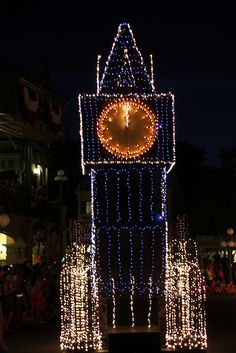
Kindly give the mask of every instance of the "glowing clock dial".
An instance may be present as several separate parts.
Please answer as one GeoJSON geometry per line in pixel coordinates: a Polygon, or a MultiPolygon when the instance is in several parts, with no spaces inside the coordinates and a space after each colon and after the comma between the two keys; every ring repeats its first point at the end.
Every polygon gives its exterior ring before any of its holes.
{"type": "Polygon", "coordinates": [[[121,100],[110,104],[103,110],[97,123],[97,130],[98,136],[104,148],[111,153],[117,156],[125,158],[133,158],[143,154],[149,150],[153,144],[156,136],[156,120],[155,116],[147,106],[140,102],[129,100],[121,100]]]}

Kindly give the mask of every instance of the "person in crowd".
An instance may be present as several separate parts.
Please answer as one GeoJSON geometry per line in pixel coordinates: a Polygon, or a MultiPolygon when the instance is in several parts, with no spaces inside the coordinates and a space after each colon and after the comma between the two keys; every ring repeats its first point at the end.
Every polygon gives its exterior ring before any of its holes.
{"type": "Polygon", "coordinates": [[[4,301],[6,311],[5,330],[6,331],[11,331],[15,325],[15,329],[16,327],[16,320],[15,316],[16,308],[16,291],[15,284],[13,276],[13,273],[10,271],[5,274],[5,278],[3,283],[4,301]]]}
{"type": "Polygon", "coordinates": [[[35,324],[39,324],[44,323],[43,316],[43,314],[45,310],[45,287],[44,285],[42,276],[40,272],[34,272],[31,277],[31,280],[28,282],[27,287],[27,292],[28,294],[30,307],[32,316],[35,324]]]}
{"type": "Polygon", "coordinates": [[[208,287],[208,291],[210,292],[214,292],[215,282],[215,274],[213,261],[210,261],[208,265],[206,267],[205,272],[207,285],[208,287]]]}

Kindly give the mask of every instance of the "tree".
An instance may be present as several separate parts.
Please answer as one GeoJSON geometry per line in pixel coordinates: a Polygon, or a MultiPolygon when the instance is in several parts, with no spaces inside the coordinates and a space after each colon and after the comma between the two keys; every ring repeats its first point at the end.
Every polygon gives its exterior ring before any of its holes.
{"type": "Polygon", "coordinates": [[[205,151],[187,142],[181,142],[177,144],[177,163],[173,174],[174,182],[173,188],[175,204],[175,211],[174,215],[181,214],[187,214],[189,218],[189,222],[191,226],[193,236],[199,234],[203,235],[206,234],[223,234],[228,226],[236,227],[236,198],[233,196],[236,195],[236,148],[225,149],[221,151],[220,158],[221,164],[220,168],[214,168],[208,165],[205,151]]]}
{"type": "Polygon", "coordinates": [[[178,142],[176,152],[177,161],[175,166],[172,180],[173,184],[173,193],[172,197],[174,204],[174,209],[173,216],[175,217],[179,214],[187,214],[190,222],[193,233],[198,233],[200,228],[200,220],[197,214],[197,210],[202,209],[199,196],[201,195],[204,188],[204,184],[209,175],[212,173],[212,169],[207,164],[206,151],[195,146],[187,142],[178,142]]]}

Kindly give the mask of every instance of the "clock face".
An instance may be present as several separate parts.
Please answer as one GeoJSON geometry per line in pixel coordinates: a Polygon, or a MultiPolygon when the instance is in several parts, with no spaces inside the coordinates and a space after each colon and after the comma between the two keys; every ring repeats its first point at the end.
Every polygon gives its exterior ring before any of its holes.
{"type": "Polygon", "coordinates": [[[133,158],[143,154],[150,149],[154,142],[156,134],[156,123],[154,115],[146,105],[132,100],[121,100],[114,103],[109,104],[102,112],[97,124],[97,132],[100,140],[105,149],[114,155],[128,159],[129,158],[133,158]]]}

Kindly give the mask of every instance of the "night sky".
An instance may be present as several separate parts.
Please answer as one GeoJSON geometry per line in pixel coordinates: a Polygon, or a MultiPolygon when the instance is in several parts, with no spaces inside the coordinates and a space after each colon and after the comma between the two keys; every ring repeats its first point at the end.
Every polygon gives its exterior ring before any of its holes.
{"type": "Polygon", "coordinates": [[[77,107],[77,93],[94,93],[96,89],[96,61],[98,53],[102,55],[102,71],[120,23],[125,22],[130,23],[138,47],[142,54],[147,67],[149,67],[149,53],[154,56],[155,83],[158,93],[171,91],[176,97],[176,129],[178,141],[187,141],[207,151],[208,163],[218,167],[218,155],[223,148],[236,146],[236,73],[235,69],[236,59],[236,35],[234,14],[236,10],[225,2],[223,8],[221,3],[218,8],[196,2],[189,2],[189,9],[177,2],[161,4],[156,1],[139,3],[135,2],[112,2],[104,3],[98,0],[95,8],[94,2],[68,1],[60,3],[55,1],[23,1],[1,5],[0,22],[0,40],[1,46],[0,65],[10,64],[16,66],[36,79],[46,64],[50,64],[51,80],[56,92],[62,94],[70,103],[66,120],[66,127],[73,138],[75,134],[74,127],[78,118],[77,107]]]}

